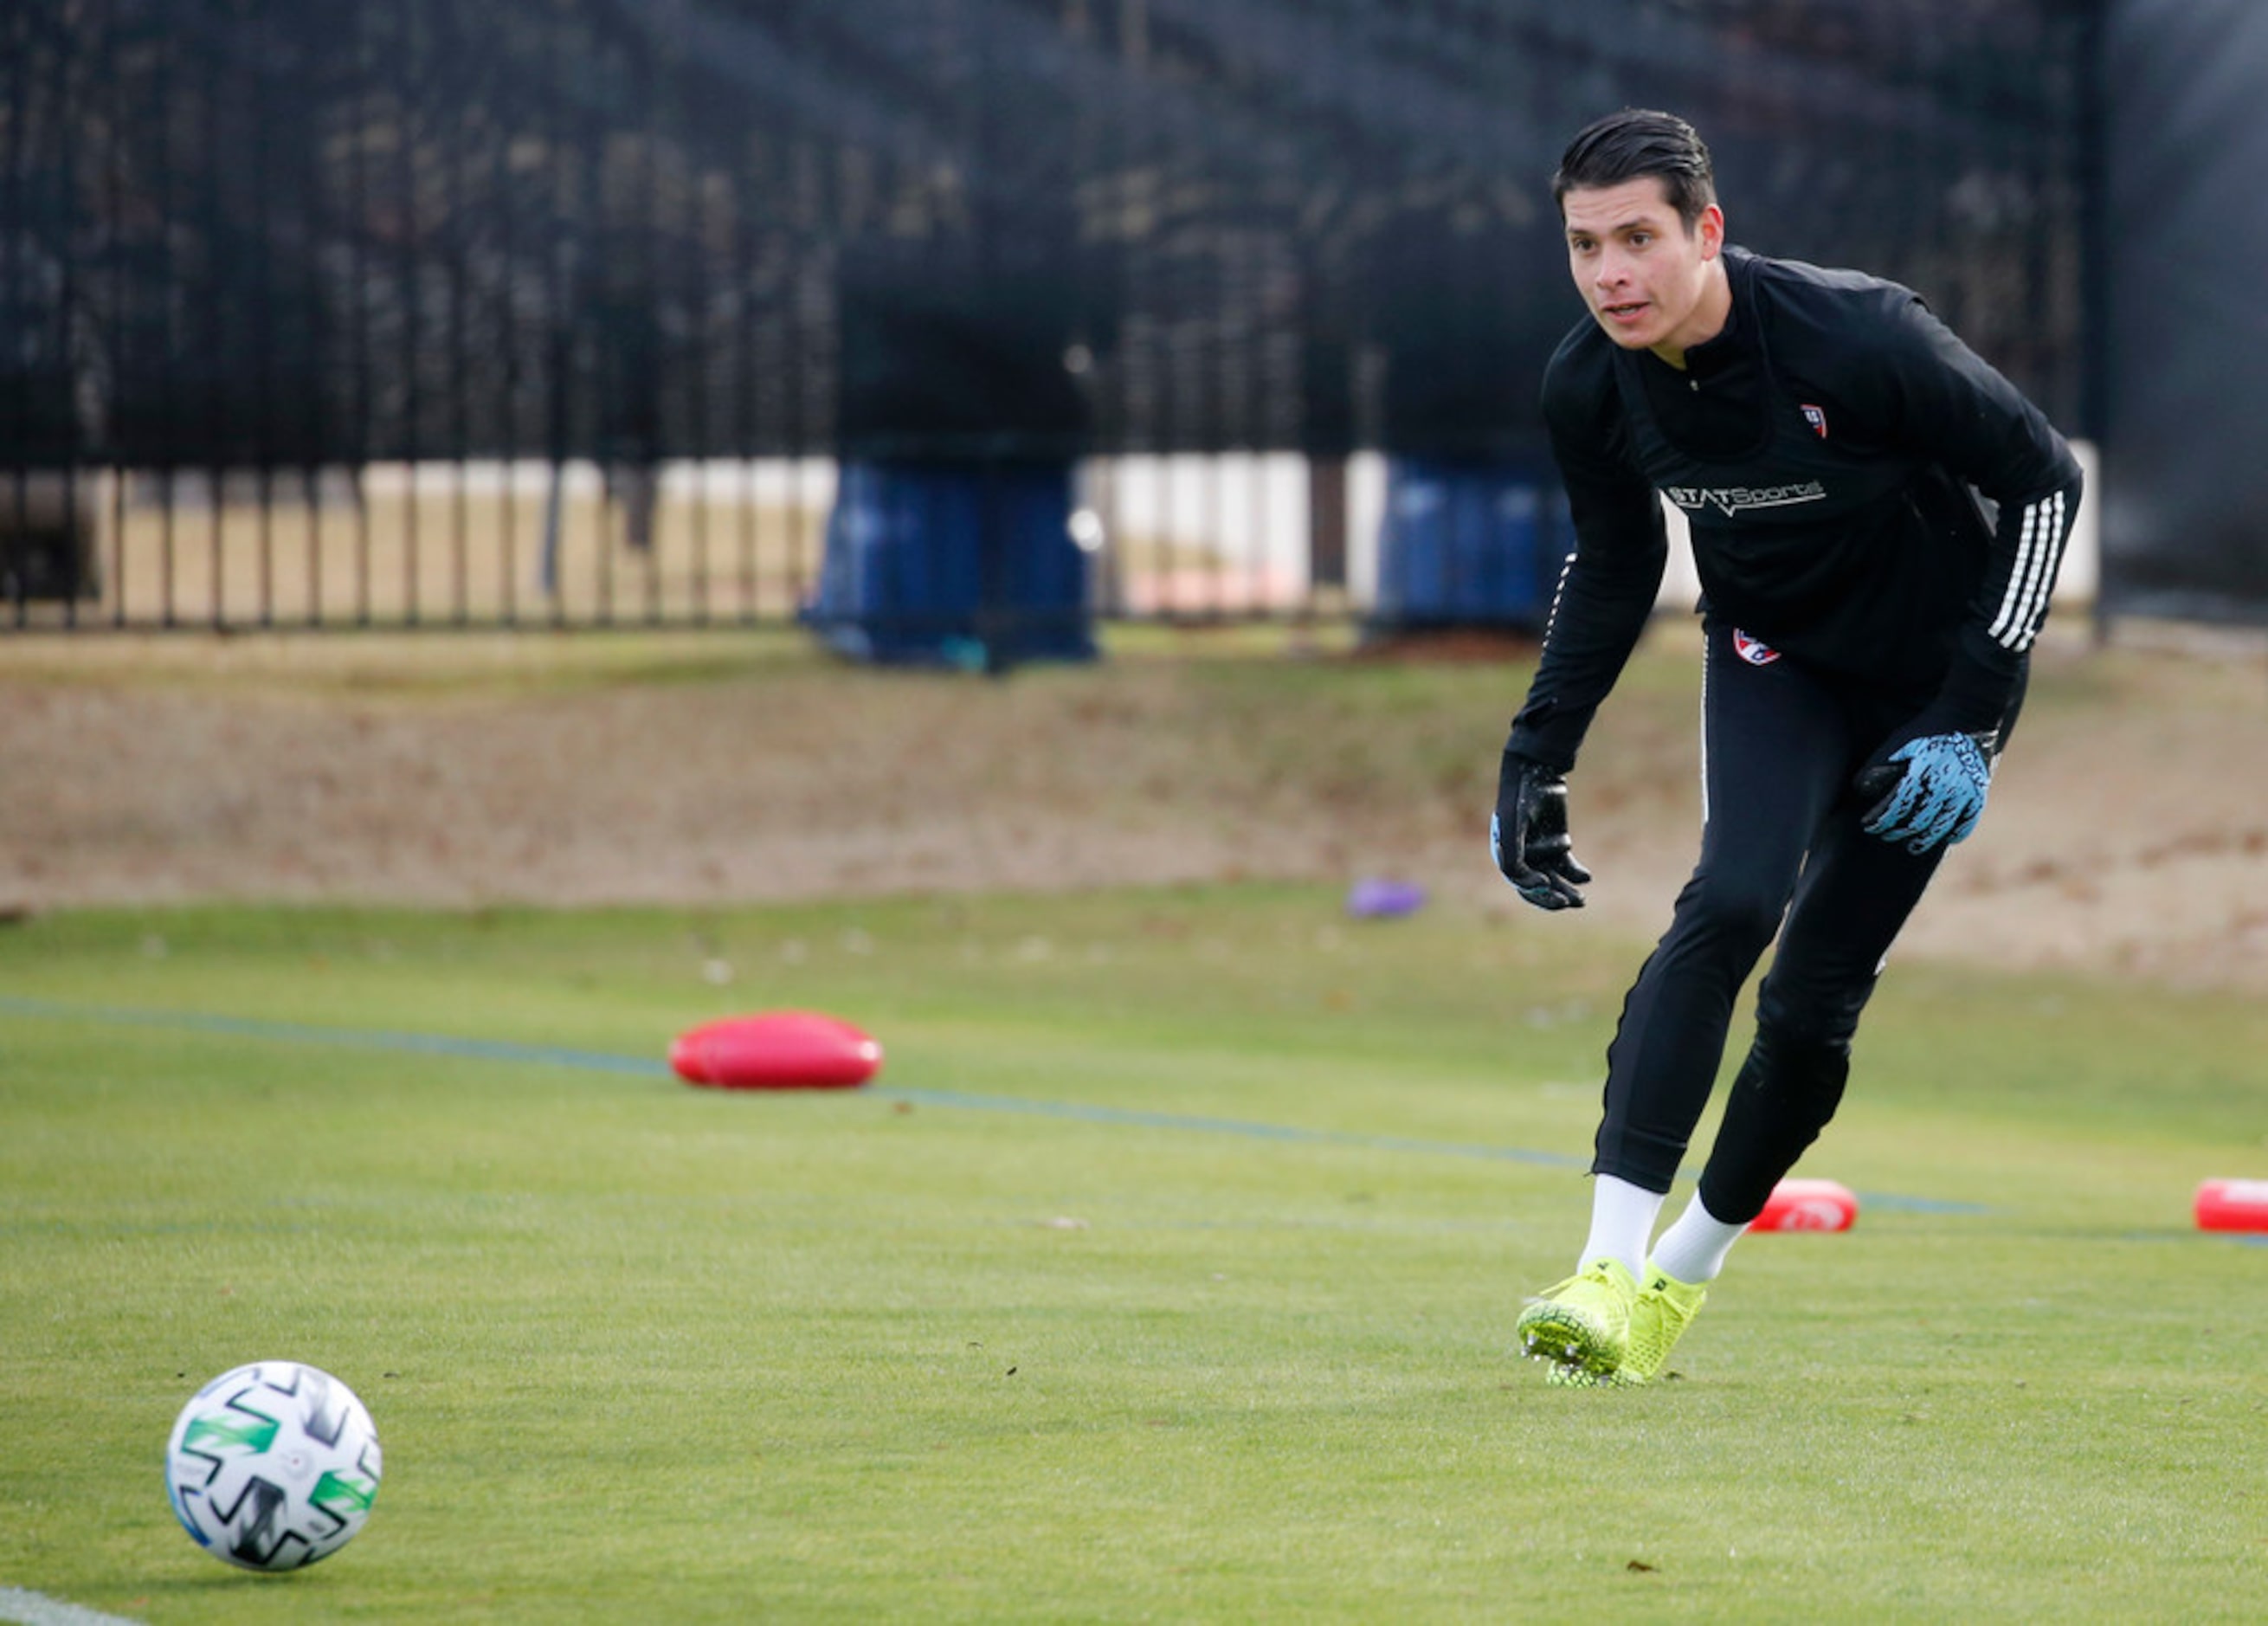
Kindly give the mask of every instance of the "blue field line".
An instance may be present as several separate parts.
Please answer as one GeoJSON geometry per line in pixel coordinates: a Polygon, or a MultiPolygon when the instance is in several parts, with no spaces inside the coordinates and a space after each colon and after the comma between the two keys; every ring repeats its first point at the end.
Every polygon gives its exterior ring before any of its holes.
{"type": "Polygon", "coordinates": [[[1957,1216],[1983,1216],[1992,1211],[1987,1205],[1883,1193],[1861,1191],[1854,1193],[1861,1207],[1924,1214],[1957,1216]]]}
{"type": "MultiPolygon", "coordinates": [[[[654,1059],[566,1048],[387,1030],[340,1029],[254,1018],[74,1003],[0,994],[0,1015],[113,1024],[277,1041],[584,1069],[652,1077],[675,1077],[667,1064],[654,1059]]],[[[1502,1162],[1561,1169],[1586,1169],[1587,1158],[1528,1149],[1335,1131],[1258,1121],[913,1087],[879,1086],[869,1093],[882,1098],[939,1108],[1022,1114],[1100,1125],[1226,1135],[1289,1144],[1317,1145],[1502,1162]]],[[[1935,1215],[1982,1215],[1991,1211],[1982,1205],[1881,1193],[1860,1193],[1861,1206],[1935,1215]]]]}
{"type": "Polygon", "coordinates": [[[351,1048],[432,1054],[455,1058],[505,1061],[674,1077],[666,1064],[653,1060],[563,1048],[394,1031],[346,1030],[254,1018],[78,1004],[0,994],[0,1014],[95,1022],[351,1048]]]}
{"type": "Polygon", "coordinates": [[[1031,1098],[1009,1098],[916,1088],[880,1087],[873,1092],[885,1098],[942,1107],[1022,1113],[1096,1124],[1225,1135],[1286,1143],[1324,1145],[1525,1164],[1557,1168],[1583,1168],[1587,1159],[1524,1149],[1324,1130],[1256,1121],[1163,1112],[1031,1098]]]}

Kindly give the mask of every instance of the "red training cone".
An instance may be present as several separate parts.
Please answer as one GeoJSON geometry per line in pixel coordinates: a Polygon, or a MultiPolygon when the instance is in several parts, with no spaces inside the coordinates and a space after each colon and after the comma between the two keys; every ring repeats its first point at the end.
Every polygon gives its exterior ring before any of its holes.
{"type": "Polygon", "coordinates": [[[883,1056],[880,1044],[852,1024],[816,1011],[786,1010],[718,1019],[688,1031],[673,1041],[668,1056],[673,1069],[689,1083],[730,1089],[848,1088],[863,1084],[877,1072],[883,1056]]]}
{"type": "Polygon", "coordinates": [[[1771,1191],[1764,1208],[1748,1229],[1763,1231],[1844,1231],[1852,1228],[1858,1212],[1858,1199],[1851,1190],[1832,1179],[1790,1179],[1780,1181],[1771,1191]]]}
{"type": "Polygon", "coordinates": [[[2203,1181],[2195,1195],[2195,1217],[2198,1227],[2205,1231],[2268,1232],[2268,1179],[2216,1179],[2203,1181]]]}

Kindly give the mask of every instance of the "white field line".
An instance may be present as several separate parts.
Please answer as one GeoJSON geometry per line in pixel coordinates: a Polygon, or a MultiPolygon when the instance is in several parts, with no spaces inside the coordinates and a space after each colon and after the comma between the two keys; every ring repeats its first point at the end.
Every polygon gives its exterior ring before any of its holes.
{"type": "Polygon", "coordinates": [[[18,1626],[140,1626],[129,1618],[107,1614],[25,1589],[0,1586],[0,1622],[16,1622],[18,1626]]]}

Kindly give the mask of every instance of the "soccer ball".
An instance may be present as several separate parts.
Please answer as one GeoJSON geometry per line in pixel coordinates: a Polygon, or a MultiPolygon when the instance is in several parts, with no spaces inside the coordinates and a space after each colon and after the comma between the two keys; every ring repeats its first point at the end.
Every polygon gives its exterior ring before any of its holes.
{"type": "Polygon", "coordinates": [[[336,1552],[365,1522],[379,1484],[382,1455],[367,1408],[343,1383],[311,1365],[270,1360],[236,1368],[207,1383],[179,1414],[166,1451],[166,1482],[173,1509],[192,1539],[216,1556],[248,1570],[281,1571],[303,1567],[336,1552]]]}

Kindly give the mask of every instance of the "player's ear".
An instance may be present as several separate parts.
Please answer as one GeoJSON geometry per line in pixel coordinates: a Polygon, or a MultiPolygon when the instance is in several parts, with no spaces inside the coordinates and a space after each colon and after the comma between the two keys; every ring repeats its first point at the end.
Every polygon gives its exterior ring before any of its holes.
{"type": "Polygon", "coordinates": [[[1705,262],[1716,256],[1722,248],[1725,235],[1724,217],[1719,206],[1712,203],[1705,208],[1696,224],[1696,230],[1701,242],[1702,257],[1705,262]]]}

